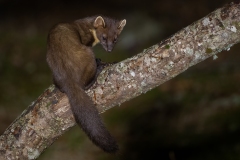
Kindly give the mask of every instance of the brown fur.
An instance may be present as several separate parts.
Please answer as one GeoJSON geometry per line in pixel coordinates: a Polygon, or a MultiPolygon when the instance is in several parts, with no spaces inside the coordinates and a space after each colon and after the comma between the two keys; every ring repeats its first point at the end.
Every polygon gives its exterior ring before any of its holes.
{"type": "Polygon", "coordinates": [[[94,143],[105,151],[114,153],[119,149],[115,141],[105,127],[93,102],[84,91],[85,88],[92,84],[97,75],[97,66],[94,54],[91,47],[100,42],[106,51],[111,51],[116,42],[116,40],[126,23],[126,20],[119,21],[105,17],[95,16],[93,17],[89,17],[77,20],[72,23],[61,23],[52,28],[48,36],[47,55],[47,61],[53,73],[53,78],[56,85],[62,92],[66,93],[69,99],[71,108],[75,118],[76,122],[80,125],[83,130],[94,143]],[[95,32],[97,36],[94,36],[95,32]]]}

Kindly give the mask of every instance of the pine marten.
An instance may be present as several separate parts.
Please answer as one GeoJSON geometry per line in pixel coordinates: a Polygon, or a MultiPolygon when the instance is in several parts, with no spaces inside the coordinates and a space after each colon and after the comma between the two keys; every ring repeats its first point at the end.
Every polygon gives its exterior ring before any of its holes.
{"type": "Polygon", "coordinates": [[[90,97],[84,91],[92,85],[96,78],[98,73],[97,63],[93,52],[91,48],[97,44],[100,43],[107,52],[113,51],[112,50],[117,41],[118,37],[126,24],[126,20],[117,20],[103,16],[94,16],[77,20],[71,23],[62,23],[58,24],[51,29],[48,36],[47,49],[47,61],[53,75],[54,84],[63,92],[68,96],[72,112],[77,123],[83,130],[94,144],[98,146],[106,152],[112,153],[116,153],[118,149],[118,146],[115,140],[107,130],[102,121],[98,112],[98,111],[90,97]]]}

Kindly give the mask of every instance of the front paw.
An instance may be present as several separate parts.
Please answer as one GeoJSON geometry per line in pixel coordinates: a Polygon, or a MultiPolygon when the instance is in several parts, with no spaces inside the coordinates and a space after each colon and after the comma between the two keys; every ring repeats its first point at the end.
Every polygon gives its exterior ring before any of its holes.
{"type": "Polygon", "coordinates": [[[108,63],[110,62],[104,62],[100,59],[96,59],[97,68],[102,69],[106,67],[110,66],[117,63],[118,62],[114,62],[108,63]]]}

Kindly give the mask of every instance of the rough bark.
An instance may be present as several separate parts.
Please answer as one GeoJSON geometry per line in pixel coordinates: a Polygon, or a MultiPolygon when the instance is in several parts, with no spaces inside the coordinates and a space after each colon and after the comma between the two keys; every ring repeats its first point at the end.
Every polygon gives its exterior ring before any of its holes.
{"type": "MultiPolygon", "coordinates": [[[[94,102],[101,113],[112,107],[120,104],[150,90],[155,87],[167,81],[186,70],[191,66],[196,64],[212,56],[215,58],[217,53],[223,50],[227,50],[233,45],[240,41],[240,3],[231,3],[221,8],[216,10],[205,17],[188,26],[164,41],[147,49],[133,57],[118,63],[103,70],[96,82],[87,92],[94,102]]],[[[50,145],[61,135],[76,124],[75,123],[66,95],[62,93],[52,84],[38,99],[34,102],[11,124],[0,138],[0,160],[9,159],[13,160],[18,159],[35,159],[50,145]]]]}

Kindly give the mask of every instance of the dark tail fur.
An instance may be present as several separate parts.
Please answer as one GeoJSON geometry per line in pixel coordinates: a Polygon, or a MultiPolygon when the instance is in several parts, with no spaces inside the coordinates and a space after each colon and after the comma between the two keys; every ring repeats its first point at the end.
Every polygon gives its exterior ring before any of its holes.
{"type": "Polygon", "coordinates": [[[118,148],[118,146],[115,140],[110,134],[107,130],[102,121],[97,109],[94,104],[90,98],[81,87],[77,85],[71,84],[67,90],[66,93],[69,99],[71,108],[75,118],[76,122],[80,125],[83,130],[88,136],[93,143],[98,146],[106,152],[113,153],[117,152],[118,148]]]}

